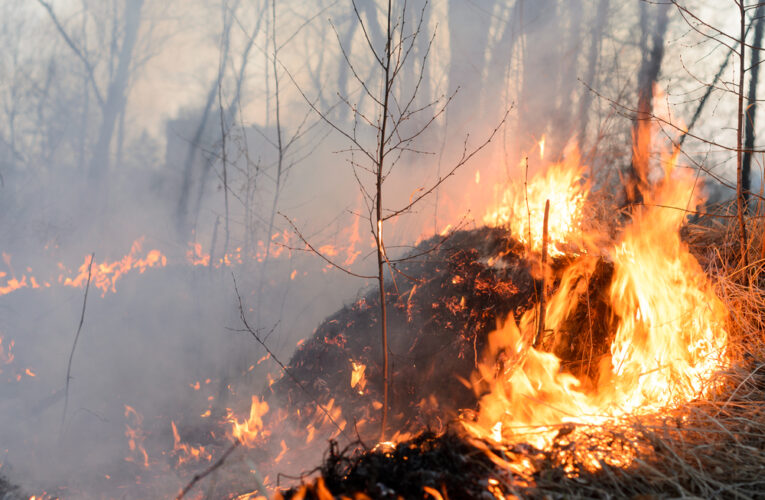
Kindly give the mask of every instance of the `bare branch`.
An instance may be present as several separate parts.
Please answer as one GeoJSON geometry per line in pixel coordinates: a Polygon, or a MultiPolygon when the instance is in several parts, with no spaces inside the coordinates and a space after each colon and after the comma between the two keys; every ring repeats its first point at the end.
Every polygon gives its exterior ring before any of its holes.
{"type": "Polygon", "coordinates": [[[45,8],[59,33],[67,44],[78,58],[82,61],[87,73],[89,81],[100,106],[103,107],[105,103],[103,98],[95,81],[94,73],[94,69],[88,59],[82,51],[74,42],[61,24],[52,7],[49,3],[44,0],[37,0],[39,4],[45,8]]]}
{"type": "Polygon", "coordinates": [[[421,200],[427,196],[435,190],[449,178],[455,174],[457,170],[469,161],[479,152],[489,144],[499,130],[504,125],[512,107],[505,112],[505,113],[498,125],[494,128],[488,138],[476,148],[467,153],[467,136],[463,148],[463,153],[459,161],[444,176],[440,176],[436,182],[405,206],[385,216],[382,220],[388,220],[408,211],[421,200]]]}
{"type": "Polygon", "coordinates": [[[354,277],[365,279],[375,279],[376,276],[361,275],[353,272],[331,260],[322,253],[319,250],[312,246],[302,234],[291,219],[282,213],[278,214],[284,217],[304,244],[309,248],[311,252],[315,254],[332,266],[354,277]]]}

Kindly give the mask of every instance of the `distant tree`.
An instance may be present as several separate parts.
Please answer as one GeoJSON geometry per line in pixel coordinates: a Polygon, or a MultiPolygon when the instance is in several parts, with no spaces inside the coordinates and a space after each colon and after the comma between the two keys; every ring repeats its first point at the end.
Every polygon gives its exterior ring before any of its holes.
{"type": "Polygon", "coordinates": [[[98,135],[89,163],[88,173],[92,179],[101,178],[109,166],[110,150],[116,125],[120,116],[125,113],[127,97],[126,93],[128,86],[134,54],[134,50],[138,36],[144,0],[132,0],[124,2],[124,9],[116,11],[115,18],[121,20],[121,25],[112,32],[113,39],[110,56],[110,71],[99,71],[89,53],[79,44],[63,25],[50,3],[44,0],[36,0],[44,8],[65,43],[77,57],[85,69],[89,86],[99,106],[101,118],[98,135]],[[106,82],[99,82],[101,73],[108,75],[106,82]],[[121,33],[120,39],[115,38],[121,33]]]}

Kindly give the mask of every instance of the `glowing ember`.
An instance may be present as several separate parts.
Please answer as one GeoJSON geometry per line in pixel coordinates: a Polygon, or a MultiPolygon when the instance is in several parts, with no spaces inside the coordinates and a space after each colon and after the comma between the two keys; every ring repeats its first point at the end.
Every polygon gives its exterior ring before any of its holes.
{"type": "Polygon", "coordinates": [[[528,184],[521,182],[513,183],[505,190],[497,207],[485,215],[483,222],[492,227],[504,227],[510,230],[511,234],[522,243],[530,245],[533,251],[540,251],[542,246],[544,209],[546,201],[550,200],[548,252],[551,256],[559,256],[564,254],[565,246],[579,242],[581,238],[583,211],[584,204],[589,191],[589,185],[583,179],[585,168],[579,164],[579,153],[574,150],[567,155],[563,162],[549,165],[545,171],[528,180],[528,184]]]}

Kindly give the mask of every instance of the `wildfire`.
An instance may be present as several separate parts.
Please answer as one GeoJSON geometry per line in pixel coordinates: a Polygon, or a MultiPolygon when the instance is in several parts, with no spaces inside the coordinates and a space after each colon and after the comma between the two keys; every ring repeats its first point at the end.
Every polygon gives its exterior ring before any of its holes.
{"type": "Polygon", "coordinates": [[[580,165],[578,151],[572,149],[562,162],[549,165],[547,169],[526,182],[514,182],[501,194],[501,201],[496,208],[485,215],[484,223],[492,227],[504,227],[510,230],[511,234],[521,242],[530,246],[533,251],[540,251],[542,246],[544,209],[547,200],[550,200],[548,247],[549,255],[558,256],[565,254],[565,245],[575,244],[580,241],[584,206],[589,190],[589,184],[582,179],[586,168],[580,165]]]}
{"type": "MultiPolygon", "coordinates": [[[[570,443],[598,438],[587,426],[615,425],[630,417],[672,407],[703,395],[713,388],[713,375],[726,364],[725,352],[727,311],[701,268],[678,235],[686,213],[659,207],[697,205],[702,202],[690,173],[675,167],[675,156],[664,160],[663,178],[643,193],[645,205],[634,211],[633,218],[604,257],[613,262],[614,272],[607,298],[618,322],[608,358],[601,363],[597,381],[588,390],[577,377],[562,370],[560,358],[529,346],[535,334],[537,309],[527,312],[517,324],[511,315],[491,336],[482,362],[472,381],[477,394],[481,395],[478,414],[462,421],[469,434],[502,444],[526,442],[542,450],[550,450],[554,439],[570,443]]],[[[533,248],[540,243],[541,209],[545,199],[551,199],[550,232],[556,253],[581,226],[581,208],[588,190],[579,179],[583,170],[571,161],[553,165],[545,174],[535,177],[528,187],[533,248]]],[[[546,334],[553,337],[577,305],[576,283],[591,274],[598,257],[586,254],[579,257],[564,274],[556,293],[549,299],[545,312],[546,334]]],[[[487,217],[509,227],[522,241],[528,230],[523,191],[507,191],[503,208],[487,217]]],[[[628,465],[637,451],[629,446],[601,443],[598,451],[576,457],[583,466],[597,471],[604,463],[622,467],[628,465]]],[[[511,462],[493,455],[495,462],[523,475],[535,471],[531,461],[520,456],[511,462]]]]}

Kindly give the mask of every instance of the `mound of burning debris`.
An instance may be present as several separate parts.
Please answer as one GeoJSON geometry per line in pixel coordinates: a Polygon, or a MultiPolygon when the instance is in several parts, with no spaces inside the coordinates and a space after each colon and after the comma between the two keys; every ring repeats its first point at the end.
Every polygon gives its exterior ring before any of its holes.
{"type": "MultiPolygon", "coordinates": [[[[418,432],[425,428],[440,429],[461,409],[476,407],[476,395],[467,381],[475,370],[489,334],[510,312],[518,319],[537,302],[541,287],[534,261],[526,259],[526,249],[501,229],[482,228],[456,232],[447,237],[436,237],[419,245],[399,264],[390,279],[387,315],[391,361],[391,428],[401,436],[418,432]]],[[[373,290],[357,301],[329,317],[298,350],[287,367],[288,374],[270,387],[270,398],[279,401],[273,406],[297,409],[296,414],[306,416],[305,426],[316,413],[317,406],[340,409],[337,419],[353,426],[352,434],[372,441],[379,435],[379,417],[382,399],[381,352],[378,291],[373,290]]],[[[592,376],[598,357],[607,352],[610,314],[602,295],[610,280],[612,266],[601,260],[587,283],[582,283],[579,292],[582,299],[565,326],[544,340],[544,345],[565,362],[570,372],[592,376]],[[586,340],[575,332],[588,332],[586,340]]],[[[558,274],[575,258],[563,256],[552,262],[553,274],[558,274]]]]}

